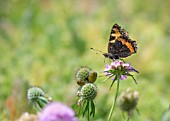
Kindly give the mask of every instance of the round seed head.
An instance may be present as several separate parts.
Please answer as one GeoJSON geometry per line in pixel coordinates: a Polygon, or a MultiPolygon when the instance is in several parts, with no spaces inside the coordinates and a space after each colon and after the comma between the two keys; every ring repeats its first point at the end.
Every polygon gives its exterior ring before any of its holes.
{"type": "Polygon", "coordinates": [[[124,93],[123,91],[118,98],[118,104],[121,110],[124,111],[128,112],[128,114],[132,114],[133,111],[136,107],[138,102],[139,96],[139,92],[130,90],[131,89],[127,89],[124,93]]]}
{"type": "Polygon", "coordinates": [[[81,86],[82,86],[86,83],[88,82],[88,78],[90,70],[91,69],[89,69],[85,67],[78,69],[77,74],[76,72],[76,76],[77,84],[81,86]]]}
{"type": "Polygon", "coordinates": [[[88,83],[84,85],[81,89],[81,93],[82,99],[93,100],[94,100],[97,95],[97,88],[94,84],[90,83],[88,83]]]}
{"type": "Polygon", "coordinates": [[[27,96],[28,100],[32,102],[37,102],[38,101],[40,97],[44,97],[44,93],[42,89],[37,87],[32,87],[28,89],[27,96]]]}

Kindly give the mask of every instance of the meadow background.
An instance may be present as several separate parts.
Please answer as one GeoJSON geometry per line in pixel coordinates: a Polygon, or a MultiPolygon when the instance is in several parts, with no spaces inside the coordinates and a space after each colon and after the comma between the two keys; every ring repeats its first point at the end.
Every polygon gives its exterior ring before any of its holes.
{"type": "MultiPolygon", "coordinates": [[[[104,57],[100,54],[95,54],[95,51],[89,50],[92,47],[107,53],[107,47],[110,31],[113,24],[117,23],[127,30],[131,38],[137,41],[138,45],[138,52],[124,60],[131,63],[133,67],[137,69],[140,73],[134,75],[138,82],[137,86],[131,78],[120,82],[120,92],[125,90],[129,87],[140,92],[140,97],[138,107],[140,115],[135,112],[131,121],[160,121],[162,115],[168,108],[170,101],[170,13],[170,1],[166,0],[162,1],[158,0],[106,0],[83,0],[85,1],[76,0],[0,0],[0,121],[12,121],[18,118],[24,112],[36,113],[34,109],[29,103],[26,98],[27,89],[31,86],[39,86],[54,100],[63,102],[71,106],[74,102],[78,86],[74,78],[75,70],[81,66],[85,66],[89,67],[93,70],[99,72],[104,69],[104,57]]],[[[111,80],[101,83],[104,78],[98,78],[96,82],[98,89],[98,95],[96,101],[96,115],[93,121],[103,121],[107,119],[113,98],[115,93],[116,85],[109,91],[111,80]]],[[[117,106],[113,115],[113,121],[124,121],[121,110],[117,106]]],[[[87,120],[81,118],[80,121],[87,120]]]]}

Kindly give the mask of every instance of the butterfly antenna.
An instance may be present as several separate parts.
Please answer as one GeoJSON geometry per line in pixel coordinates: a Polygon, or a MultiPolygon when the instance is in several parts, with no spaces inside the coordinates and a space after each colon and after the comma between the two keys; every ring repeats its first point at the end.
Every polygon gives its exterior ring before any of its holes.
{"type": "MultiPolygon", "coordinates": [[[[91,48],[92,50],[97,51],[103,54],[105,53],[101,51],[93,48],[91,48]]],[[[97,52],[96,54],[98,54],[97,52]]]]}
{"type": "MultiPolygon", "coordinates": [[[[105,54],[105,53],[99,50],[92,48],[91,47],[92,50],[97,51],[103,54],[105,54]]],[[[106,56],[104,59],[104,63],[106,63],[106,56]]],[[[98,53],[97,53],[95,54],[100,54],[98,53]]]]}

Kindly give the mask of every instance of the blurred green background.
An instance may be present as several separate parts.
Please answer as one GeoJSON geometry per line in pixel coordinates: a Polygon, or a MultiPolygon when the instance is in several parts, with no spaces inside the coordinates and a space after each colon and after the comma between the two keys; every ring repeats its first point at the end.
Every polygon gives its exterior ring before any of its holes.
{"type": "MultiPolygon", "coordinates": [[[[158,0],[144,0],[140,1],[134,0],[86,0],[83,1],[77,0],[0,0],[0,115],[0,119],[3,121],[7,120],[11,121],[16,119],[24,112],[36,113],[26,98],[27,89],[31,86],[38,86],[43,88],[45,92],[55,100],[63,102],[71,106],[74,102],[75,95],[78,87],[74,78],[75,70],[82,66],[88,66],[93,70],[99,72],[104,69],[104,57],[89,49],[92,47],[107,52],[107,47],[110,31],[113,24],[117,23],[127,30],[131,38],[137,41],[138,45],[138,53],[128,57],[125,61],[130,62],[134,68],[135,68],[141,73],[134,75],[138,82],[137,86],[131,78],[121,82],[120,87],[120,92],[125,90],[129,87],[140,92],[140,97],[138,107],[140,114],[139,116],[135,111],[131,121],[159,121],[164,111],[166,111],[170,102],[170,42],[170,1],[166,0],[162,1],[158,0]]],[[[102,83],[101,82],[104,78],[98,78],[96,83],[99,92],[95,102],[97,110],[96,115],[92,120],[97,121],[106,121],[115,92],[116,86],[115,84],[110,92],[109,89],[112,80],[102,83]]],[[[116,107],[113,117],[113,121],[124,121],[121,111],[116,107]]],[[[80,121],[84,121],[87,119],[80,119],[80,121]]]]}

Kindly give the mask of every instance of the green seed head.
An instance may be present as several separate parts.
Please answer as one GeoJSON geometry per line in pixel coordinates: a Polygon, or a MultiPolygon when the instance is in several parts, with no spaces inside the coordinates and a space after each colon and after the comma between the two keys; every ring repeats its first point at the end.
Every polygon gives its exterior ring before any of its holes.
{"type": "Polygon", "coordinates": [[[82,99],[84,99],[87,100],[85,99],[90,100],[94,100],[97,95],[97,88],[94,84],[90,83],[88,83],[84,85],[81,89],[81,95],[82,99]]]}
{"type": "Polygon", "coordinates": [[[89,73],[88,80],[90,83],[94,83],[96,81],[97,77],[97,73],[95,72],[90,71],[92,72],[89,73]]]}
{"type": "Polygon", "coordinates": [[[82,86],[86,83],[88,82],[88,78],[90,70],[91,69],[89,69],[85,67],[81,68],[77,71],[76,76],[77,84],[81,86],[82,86]]]}
{"type": "Polygon", "coordinates": [[[121,110],[124,111],[128,112],[129,115],[131,115],[134,109],[135,109],[138,102],[139,96],[139,92],[135,91],[133,91],[129,88],[124,92],[122,92],[118,98],[118,103],[121,110]]]}
{"type": "Polygon", "coordinates": [[[37,102],[38,101],[40,97],[44,97],[44,93],[43,90],[37,87],[32,87],[28,89],[27,96],[28,100],[32,102],[37,102]]]}

